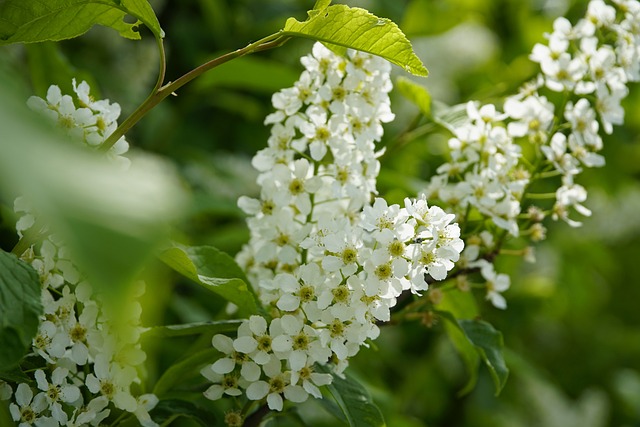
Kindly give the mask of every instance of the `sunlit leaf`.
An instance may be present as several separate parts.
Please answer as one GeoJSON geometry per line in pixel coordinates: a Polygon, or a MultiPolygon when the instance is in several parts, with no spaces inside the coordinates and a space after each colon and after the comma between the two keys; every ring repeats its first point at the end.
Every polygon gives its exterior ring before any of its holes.
{"type": "Polygon", "coordinates": [[[136,28],[141,21],[158,37],[163,37],[163,32],[154,13],[147,0],[50,0],[44,1],[22,0],[5,0],[0,3],[0,45],[20,42],[25,43],[47,41],[56,41],[76,37],[83,34],[95,25],[102,25],[113,29],[119,32],[121,36],[131,39],[139,39],[140,35],[136,28]],[[134,17],[139,21],[134,23],[128,23],[124,19],[128,14],[134,17]]]}
{"type": "Polygon", "coordinates": [[[199,247],[176,247],[163,251],[160,255],[160,259],[167,265],[186,277],[236,305],[241,313],[246,316],[258,313],[258,307],[252,290],[248,284],[248,280],[242,270],[230,256],[210,246],[203,246],[199,247]]]}
{"type": "Polygon", "coordinates": [[[30,349],[32,340],[38,331],[39,317],[43,310],[41,302],[41,286],[39,278],[33,268],[12,254],[0,251],[0,366],[4,371],[14,367],[30,349]]]}
{"type": "Polygon", "coordinates": [[[351,48],[380,56],[401,67],[412,74],[420,76],[426,76],[428,72],[424,65],[414,52],[409,41],[397,25],[388,19],[378,17],[363,9],[338,4],[329,6],[323,9],[310,11],[308,20],[301,22],[292,17],[288,19],[281,33],[287,36],[303,37],[347,48],[351,48]]]}
{"type": "Polygon", "coordinates": [[[431,115],[431,95],[425,87],[416,83],[409,79],[401,76],[396,81],[396,87],[400,92],[401,94],[418,107],[423,114],[428,117],[431,115]]]}
{"type": "Polygon", "coordinates": [[[331,373],[333,377],[332,383],[327,386],[328,391],[335,400],[343,415],[346,421],[350,427],[381,427],[386,426],[383,416],[379,409],[375,404],[366,388],[359,383],[351,376],[347,374],[342,378],[332,373],[328,367],[318,365],[317,370],[327,373],[331,373]]]}

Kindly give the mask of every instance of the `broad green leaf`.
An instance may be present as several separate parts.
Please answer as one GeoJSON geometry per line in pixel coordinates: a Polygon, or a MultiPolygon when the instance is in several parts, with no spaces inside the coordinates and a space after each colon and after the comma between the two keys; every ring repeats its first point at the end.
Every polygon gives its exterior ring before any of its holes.
{"type": "Polygon", "coordinates": [[[492,325],[486,322],[478,320],[459,320],[458,322],[469,340],[476,348],[480,356],[487,367],[492,377],[497,395],[500,393],[505,384],[508,377],[509,371],[505,363],[503,352],[504,344],[502,334],[498,331],[494,329],[492,325]]]}
{"type": "Polygon", "coordinates": [[[431,95],[425,87],[416,83],[409,79],[401,76],[396,81],[396,87],[400,92],[401,94],[418,107],[425,116],[430,117],[431,115],[431,95]]]}
{"type": "Polygon", "coordinates": [[[194,403],[183,400],[171,399],[159,401],[155,408],[151,412],[152,419],[161,425],[173,425],[171,421],[181,418],[187,418],[195,422],[199,425],[205,427],[221,425],[220,421],[216,419],[212,412],[196,406],[194,403]]]}
{"type": "Polygon", "coordinates": [[[414,74],[420,76],[427,76],[428,72],[424,65],[414,52],[409,41],[396,24],[388,19],[378,17],[363,9],[338,4],[329,6],[321,10],[314,10],[310,11],[308,20],[301,22],[289,17],[281,34],[285,36],[303,37],[346,48],[351,48],[380,56],[414,74]]]}
{"type": "Polygon", "coordinates": [[[444,297],[438,305],[438,310],[446,311],[452,314],[457,319],[464,318],[468,319],[478,317],[479,312],[476,300],[474,296],[471,292],[465,292],[458,289],[453,289],[444,293],[444,297]]]}
{"type": "Polygon", "coordinates": [[[163,33],[154,12],[146,0],[49,0],[45,1],[23,0],[2,0],[0,4],[0,45],[15,43],[26,43],[46,41],[57,41],[76,37],[83,34],[95,25],[101,25],[109,27],[119,32],[121,36],[131,39],[140,39],[140,35],[136,29],[141,21],[153,32],[156,37],[163,37],[163,33]],[[139,22],[133,23],[127,23],[124,19],[127,14],[136,18],[139,22]]]}
{"type": "Polygon", "coordinates": [[[198,335],[204,333],[215,334],[236,331],[238,327],[242,322],[238,320],[225,320],[227,321],[200,322],[185,324],[158,326],[148,328],[144,332],[144,337],[164,338],[193,335],[198,335]]]}
{"type": "Polygon", "coordinates": [[[185,359],[179,361],[168,368],[157,381],[152,392],[160,397],[160,398],[168,392],[175,386],[186,379],[196,377],[200,375],[200,370],[204,365],[212,363],[216,360],[216,356],[219,355],[219,351],[213,348],[209,348],[193,354],[185,359]]]}
{"type": "Polygon", "coordinates": [[[127,13],[135,17],[148,28],[149,28],[156,37],[163,38],[165,36],[164,32],[161,28],[157,17],[148,0],[113,0],[121,5],[127,13]]]}
{"type": "Polygon", "coordinates": [[[342,412],[346,421],[350,427],[382,427],[386,426],[383,416],[379,409],[374,403],[368,391],[358,382],[354,378],[347,374],[342,378],[332,373],[327,366],[316,365],[318,371],[332,374],[333,379],[331,384],[327,386],[327,389],[334,399],[342,412]]]}
{"type": "Polygon", "coordinates": [[[456,319],[450,312],[437,310],[436,314],[447,321],[444,326],[448,336],[463,362],[469,377],[464,387],[457,393],[460,396],[470,393],[475,387],[477,383],[480,357],[475,347],[466,335],[456,319]]]}
{"type": "Polygon", "coordinates": [[[186,277],[236,305],[241,313],[246,316],[258,313],[258,308],[254,294],[243,271],[229,255],[209,246],[176,248],[166,250],[160,254],[160,259],[167,265],[186,277]]]}
{"type": "Polygon", "coordinates": [[[4,371],[15,366],[30,349],[32,341],[38,330],[39,318],[43,310],[41,302],[41,284],[37,274],[33,268],[12,254],[0,251],[0,365],[4,371]]]}

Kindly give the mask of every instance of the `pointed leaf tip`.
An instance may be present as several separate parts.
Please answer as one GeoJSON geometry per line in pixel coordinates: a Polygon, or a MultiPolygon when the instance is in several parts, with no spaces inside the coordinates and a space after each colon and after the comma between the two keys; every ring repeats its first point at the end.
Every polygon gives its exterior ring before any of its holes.
{"type": "MultiPolygon", "coordinates": [[[[292,36],[308,38],[331,44],[362,51],[379,56],[399,66],[411,74],[426,77],[428,73],[427,69],[415,53],[410,42],[396,24],[388,19],[377,17],[364,9],[342,5],[331,5],[321,9],[320,13],[315,8],[307,20],[303,22],[298,21],[294,18],[289,18],[286,22],[281,34],[292,36]]],[[[327,1],[318,1],[315,6],[324,5],[327,1]]]]}

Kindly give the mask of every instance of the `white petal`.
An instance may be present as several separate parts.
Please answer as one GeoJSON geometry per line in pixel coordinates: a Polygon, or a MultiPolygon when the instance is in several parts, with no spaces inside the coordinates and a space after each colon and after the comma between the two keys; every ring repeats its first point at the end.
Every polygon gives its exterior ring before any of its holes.
{"type": "Polygon", "coordinates": [[[269,385],[264,381],[258,381],[249,385],[249,386],[246,390],[246,394],[248,399],[253,400],[259,400],[265,397],[269,391],[269,385]]]}
{"type": "Polygon", "coordinates": [[[224,388],[220,385],[219,384],[215,384],[211,386],[203,393],[205,397],[211,400],[216,400],[221,398],[224,392],[224,388]]]}
{"type": "Polygon", "coordinates": [[[216,361],[211,367],[213,371],[219,374],[226,374],[234,370],[235,364],[235,360],[228,358],[223,358],[216,361]]]}
{"type": "Polygon", "coordinates": [[[267,399],[268,407],[272,410],[281,411],[283,407],[283,400],[280,394],[272,393],[268,395],[267,399]]]}

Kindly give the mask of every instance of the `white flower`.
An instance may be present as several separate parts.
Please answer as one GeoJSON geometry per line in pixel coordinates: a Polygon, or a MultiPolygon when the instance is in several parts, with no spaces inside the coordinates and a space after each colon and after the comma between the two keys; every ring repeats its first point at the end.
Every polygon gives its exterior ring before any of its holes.
{"type": "Polygon", "coordinates": [[[106,409],[110,401],[104,396],[99,396],[91,400],[84,406],[75,409],[70,419],[66,424],[67,427],[84,427],[88,425],[92,425],[94,426],[98,425],[109,416],[110,410],[106,409]]]}
{"type": "Polygon", "coordinates": [[[131,383],[136,377],[135,370],[130,367],[122,368],[116,364],[111,364],[103,354],[99,354],[96,358],[93,368],[94,373],[87,374],[85,385],[93,393],[100,393],[114,403],[117,408],[125,410],[129,412],[134,412],[137,407],[136,399],[130,394],[129,387],[131,383]]]}
{"type": "Polygon", "coordinates": [[[149,411],[151,410],[156,406],[159,401],[158,397],[153,394],[145,394],[140,396],[136,398],[137,407],[134,413],[139,422],[142,427],[158,427],[159,425],[150,418],[149,411]]]}
{"type": "Polygon", "coordinates": [[[246,385],[241,378],[239,378],[237,374],[233,373],[222,375],[215,372],[211,369],[211,365],[206,365],[200,372],[202,376],[203,376],[213,383],[204,393],[204,395],[207,399],[214,400],[220,399],[223,395],[236,396],[242,395],[241,384],[246,385]]]}
{"type": "Polygon", "coordinates": [[[77,386],[67,384],[67,378],[69,374],[68,370],[59,366],[53,372],[51,376],[51,384],[47,380],[44,371],[36,369],[35,376],[38,388],[43,392],[41,393],[45,398],[51,410],[53,418],[63,425],[68,421],[68,417],[62,407],[61,402],[70,403],[77,401],[80,397],[80,390],[77,386]]]}
{"type": "Polygon", "coordinates": [[[17,388],[15,394],[15,403],[10,403],[9,408],[13,420],[17,422],[19,427],[27,427],[35,424],[39,427],[58,427],[58,422],[53,418],[41,415],[47,408],[47,402],[44,394],[40,393],[34,397],[31,389],[26,383],[20,383],[17,388]]]}
{"type": "Polygon", "coordinates": [[[504,105],[504,111],[513,119],[517,120],[508,124],[508,130],[509,134],[515,137],[520,137],[546,131],[554,119],[554,106],[543,96],[529,96],[522,101],[512,98],[508,98],[504,105]]]}
{"type": "Polygon", "coordinates": [[[508,275],[496,273],[493,264],[481,259],[478,263],[481,267],[481,273],[486,282],[487,291],[486,298],[495,308],[505,309],[507,305],[505,299],[502,295],[503,292],[510,288],[510,279],[508,275]]]}
{"type": "Polygon", "coordinates": [[[303,387],[290,384],[290,374],[281,372],[281,363],[273,354],[268,363],[263,366],[263,369],[268,378],[267,381],[262,380],[254,382],[247,387],[246,392],[247,398],[251,400],[260,400],[266,397],[267,403],[270,409],[280,411],[283,409],[283,395],[288,400],[297,403],[303,402],[308,399],[308,394],[303,387]]]}

